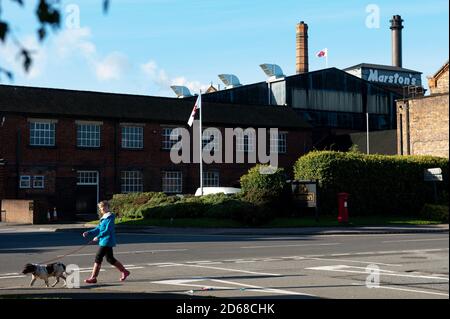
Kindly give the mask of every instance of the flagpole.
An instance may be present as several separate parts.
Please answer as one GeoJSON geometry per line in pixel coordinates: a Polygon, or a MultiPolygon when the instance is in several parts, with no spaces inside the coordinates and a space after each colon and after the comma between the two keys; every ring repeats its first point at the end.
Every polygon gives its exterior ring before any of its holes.
{"type": "Polygon", "coordinates": [[[202,129],[202,108],[203,108],[201,104],[201,89],[199,99],[200,103],[200,107],[199,121],[200,121],[199,125],[199,129],[200,149],[200,173],[200,182],[201,196],[203,196],[203,163],[202,154],[203,150],[202,129]]]}

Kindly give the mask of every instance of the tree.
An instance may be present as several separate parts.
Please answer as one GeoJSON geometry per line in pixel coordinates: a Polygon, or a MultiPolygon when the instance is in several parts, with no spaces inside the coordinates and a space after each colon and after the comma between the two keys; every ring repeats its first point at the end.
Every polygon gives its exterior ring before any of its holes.
{"type": "MultiPolygon", "coordinates": [[[[37,36],[41,43],[48,35],[48,29],[51,29],[56,32],[60,27],[61,23],[61,17],[60,0],[39,0],[35,12],[36,17],[38,21],[37,36]]],[[[32,56],[33,52],[24,47],[16,37],[11,27],[11,21],[2,20],[2,2],[7,1],[8,0],[0,0],[0,43],[4,45],[9,40],[13,42],[17,48],[18,55],[21,59],[22,66],[27,73],[30,70],[33,60],[32,56]]],[[[3,74],[12,81],[13,79],[13,72],[0,65],[0,83],[2,78],[3,74]]],[[[108,10],[110,0],[103,0],[103,11],[105,14],[108,10]]],[[[24,7],[24,0],[9,0],[22,7],[24,7]]]]}

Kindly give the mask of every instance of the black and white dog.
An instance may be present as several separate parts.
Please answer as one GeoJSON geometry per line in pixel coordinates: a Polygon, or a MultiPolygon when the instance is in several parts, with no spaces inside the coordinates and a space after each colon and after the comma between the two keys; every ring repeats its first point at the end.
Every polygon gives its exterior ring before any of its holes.
{"type": "Polygon", "coordinates": [[[66,279],[65,275],[66,267],[62,262],[56,262],[58,263],[53,263],[45,265],[33,264],[28,263],[24,267],[23,274],[27,274],[32,273],[32,279],[30,283],[32,287],[37,278],[44,280],[47,287],[49,287],[49,277],[55,277],[56,280],[52,287],[59,283],[61,277],[64,281],[64,286],[66,286],[66,279]]]}

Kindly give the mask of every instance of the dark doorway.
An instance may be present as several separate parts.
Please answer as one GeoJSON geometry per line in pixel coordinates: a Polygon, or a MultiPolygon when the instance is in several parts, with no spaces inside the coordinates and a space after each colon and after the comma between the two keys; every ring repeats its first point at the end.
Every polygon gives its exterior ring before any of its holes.
{"type": "Polygon", "coordinates": [[[76,214],[85,214],[96,215],[97,209],[97,186],[77,185],[76,190],[76,214]]]}

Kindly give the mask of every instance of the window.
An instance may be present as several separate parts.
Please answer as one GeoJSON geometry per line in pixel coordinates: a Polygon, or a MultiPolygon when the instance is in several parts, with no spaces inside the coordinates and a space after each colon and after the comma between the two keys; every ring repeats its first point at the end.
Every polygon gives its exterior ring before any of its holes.
{"type": "Polygon", "coordinates": [[[178,171],[164,171],[163,174],[162,186],[163,192],[168,193],[182,193],[182,172],[178,171]]]}
{"type": "Polygon", "coordinates": [[[274,133],[270,132],[270,152],[272,153],[276,153],[283,154],[287,152],[287,134],[286,132],[282,132],[274,133]]]}
{"type": "Polygon", "coordinates": [[[55,123],[47,122],[41,122],[35,121],[37,122],[30,122],[30,146],[55,146],[55,123]]]}
{"type": "Polygon", "coordinates": [[[98,183],[98,172],[96,171],[77,171],[77,185],[97,185],[98,183]]]}
{"type": "Polygon", "coordinates": [[[202,147],[204,151],[210,151],[208,152],[215,151],[219,151],[220,143],[219,145],[220,139],[220,131],[217,130],[219,129],[214,129],[210,128],[203,131],[202,142],[202,147]]]}
{"type": "Polygon", "coordinates": [[[143,192],[143,175],[141,171],[122,171],[121,174],[121,192],[124,193],[143,192]]]}
{"type": "Polygon", "coordinates": [[[135,149],[142,149],[143,147],[143,127],[139,126],[122,126],[122,148],[135,149]]]}
{"type": "Polygon", "coordinates": [[[219,172],[217,171],[205,171],[203,174],[203,185],[206,187],[219,187],[219,172]]]}
{"type": "Polygon", "coordinates": [[[237,151],[240,152],[254,152],[255,150],[255,140],[256,140],[254,131],[244,131],[242,132],[238,132],[236,138],[236,143],[237,151]]]}
{"type": "Polygon", "coordinates": [[[77,124],[77,146],[80,147],[88,147],[93,148],[100,147],[100,125],[98,124],[77,124]]]}
{"type": "Polygon", "coordinates": [[[171,150],[174,145],[180,141],[181,137],[181,129],[179,128],[163,128],[162,133],[162,149],[165,150],[171,150]],[[171,139],[171,135],[177,137],[176,139],[171,139]]]}
{"type": "Polygon", "coordinates": [[[20,175],[20,179],[19,186],[21,188],[31,188],[31,176],[26,175],[22,175],[21,177],[20,175]]]}
{"type": "Polygon", "coordinates": [[[33,188],[43,189],[44,187],[44,176],[33,176],[33,188]]]}

